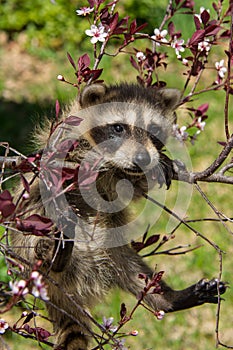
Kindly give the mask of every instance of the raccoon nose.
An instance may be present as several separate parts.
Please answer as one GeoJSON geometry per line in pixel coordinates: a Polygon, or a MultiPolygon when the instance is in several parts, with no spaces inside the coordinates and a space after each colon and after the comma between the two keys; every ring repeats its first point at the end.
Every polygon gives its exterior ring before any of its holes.
{"type": "Polygon", "coordinates": [[[140,167],[146,166],[150,164],[151,160],[149,153],[145,150],[146,151],[142,151],[136,154],[134,158],[134,164],[135,164],[140,167]]]}

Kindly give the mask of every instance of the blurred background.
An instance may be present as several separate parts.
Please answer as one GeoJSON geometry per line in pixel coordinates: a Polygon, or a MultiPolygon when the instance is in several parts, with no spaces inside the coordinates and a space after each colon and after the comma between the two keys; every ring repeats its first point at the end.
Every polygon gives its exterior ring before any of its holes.
{"type": "MultiPolygon", "coordinates": [[[[70,81],[75,82],[74,72],[65,54],[69,52],[76,61],[81,54],[88,53],[93,58],[92,46],[89,39],[84,32],[89,26],[87,19],[77,16],[75,11],[83,6],[88,6],[86,1],[64,0],[51,1],[47,0],[0,0],[0,6],[0,142],[9,142],[10,146],[26,154],[32,151],[31,134],[36,124],[42,121],[45,115],[54,118],[56,98],[62,106],[77,95],[76,89],[57,80],[57,75],[62,74],[70,81]]],[[[155,317],[142,308],[137,310],[133,319],[125,328],[126,332],[135,329],[139,331],[138,337],[126,338],[126,345],[131,349],[211,350],[215,345],[216,305],[206,305],[201,307],[179,313],[166,315],[162,321],[157,321],[155,317]]],[[[219,275],[219,256],[215,250],[185,228],[180,227],[175,238],[165,246],[166,249],[180,245],[203,245],[202,247],[188,254],[175,256],[159,255],[148,260],[152,267],[157,266],[158,271],[165,270],[165,278],[175,289],[181,289],[204,277],[211,278],[219,275]]],[[[202,170],[214,160],[221,150],[221,146],[216,142],[224,140],[224,92],[206,94],[194,102],[195,108],[205,102],[209,103],[208,119],[205,132],[201,134],[195,145],[188,145],[188,151],[191,157],[193,168],[197,171],[202,170]]],[[[144,31],[152,36],[154,28],[158,28],[166,10],[167,2],[162,0],[121,0],[117,7],[121,18],[129,15],[132,19],[136,18],[138,24],[149,23],[144,31]]],[[[196,228],[224,250],[223,279],[232,284],[232,236],[222,225],[215,222],[194,223],[196,228]]],[[[103,78],[108,84],[124,80],[135,82],[137,72],[130,66],[128,55],[120,55],[115,58],[104,57],[100,67],[104,69],[103,78]]],[[[135,305],[135,299],[118,290],[111,293],[104,302],[97,306],[93,313],[98,321],[102,323],[102,317],[114,317],[115,323],[119,320],[120,303],[124,302],[129,310],[135,305]]],[[[229,185],[203,184],[202,188],[219,211],[230,217],[232,216],[232,193],[229,185]]],[[[230,289],[226,293],[226,301],[222,303],[221,322],[220,321],[222,341],[233,346],[232,317],[233,295],[230,289]]],[[[170,65],[161,75],[170,87],[182,88],[184,81],[184,67],[177,63],[175,54],[173,54],[174,65],[170,65]]],[[[187,213],[187,218],[214,217],[211,209],[203,200],[198,193],[194,191],[187,213]]],[[[34,350],[40,348],[39,344],[7,332],[4,337],[11,350],[28,349],[34,350]]],[[[188,15],[173,19],[177,29],[182,31],[182,37],[187,41],[194,29],[193,19],[188,15]]],[[[150,232],[163,235],[169,217],[165,213],[150,232]]],[[[3,316],[11,325],[24,310],[21,304],[17,313],[17,308],[3,316]]],[[[167,202],[171,203],[171,209],[175,200],[178,184],[174,183],[167,194],[167,202]]],[[[139,228],[142,234],[150,221],[153,221],[153,210],[150,210],[139,228]]],[[[8,281],[4,259],[0,257],[0,279],[8,281]]],[[[224,58],[224,47],[215,51],[216,62],[224,58]]],[[[197,0],[195,4],[195,11],[199,14],[203,1],[197,0]]],[[[213,14],[212,2],[207,0],[204,5],[213,14]]],[[[50,349],[43,345],[42,349],[50,349]]]]}

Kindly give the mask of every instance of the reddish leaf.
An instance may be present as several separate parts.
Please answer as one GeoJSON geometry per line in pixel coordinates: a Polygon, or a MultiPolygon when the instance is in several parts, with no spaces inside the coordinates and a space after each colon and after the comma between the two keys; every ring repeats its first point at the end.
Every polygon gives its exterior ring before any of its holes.
{"type": "Polygon", "coordinates": [[[67,117],[64,121],[64,123],[72,126],[79,126],[83,119],[79,117],[71,115],[67,117]]]}
{"type": "Polygon", "coordinates": [[[30,334],[34,334],[39,341],[47,340],[51,335],[51,333],[44,329],[40,327],[31,328],[33,327],[31,327],[27,324],[26,323],[23,327],[26,332],[30,334]]]}
{"type": "Polygon", "coordinates": [[[168,27],[168,32],[171,37],[173,36],[175,31],[175,27],[173,22],[169,22],[168,27]]]}
{"type": "Polygon", "coordinates": [[[147,247],[154,244],[155,243],[159,240],[160,236],[161,235],[153,235],[151,236],[147,239],[145,243],[145,247],[147,247]]]}
{"type": "Polygon", "coordinates": [[[17,219],[16,218],[17,223],[16,226],[20,231],[29,232],[33,234],[41,236],[46,234],[50,232],[53,225],[53,223],[49,218],[43,217],[37,214],[34,214],[23,220],[17,219]]]}
{"type": "Polygon", "coordinates": [[[91,79],[93,81],[94,81],[99,78],[99,77],[102,73],[103,69],[99,69],[93,70],[87,69],[89,70],[84,71],[82,74],[83,77],[85,82],[89,81],[91,79]]]}
{"type": "Polygon", "coordinates": [[[113,16],[112,15],[111,22],[110,21],[109,25],[111,32],[114,32],[115,28],[117,27],[119,15],[117,11],[113,16]]]}
{"type": "Polygon", "coordinates": [[[160,272],[154,274],[152,278],[150,283],[152,287],[153,286],[156,286],[161,280],[164,273],[164,271],[160,271],[160,272]]]}
{"type": "Polygon", "coordinates": [[[133,57],[134,56],[130,56],[130,62],[133,67],[137,70],[139,71],[139,68],[137,63],[133,57]]]}
{"type": "Polygon", "coordinates": [[[30,312],[29,315],[28,313],[23,323],[23,325],[31,321],[35,316],[34,312],[30,312]]]}
{"type": "Polygon", "coordinates": [[[227,142],[223,141],[218,141],[217,143],[222,146],[225,147],[227,144],[227,142]]]}
{"type": "Polygon", "coordinates": [[[208,103],[204,103],[206,104],[203,104],[197,108],[197,110],[200,114],[201,115],[202,115],[207,112],[208,108],[209,108],[209,104],[208,103]]]}
{"type": "Polygon", "coordinates": [[[145,246],[143,242],[138,242],[132,241],[131,244],[132,248],[137,252],[141,251],[145,246]]]}
{"type": "Polygon", "coordinates": [[[123,302],[121,305],[120,316],[122,320],[125,316],[127,311],[126,306],[123,302]]]}
{"type": "Polygon", "coordinates": [[[194,21],[196,29],[196,30],[200,30],[201,28],[201,23],[198,17],[196,16],[194,16],[194,21]]]}
{"type": "MultiPolygon", "coordinates": [[[[59,158],[65,158],[65,157],[69,151],[70,152],[73,151],[78,145],[78,141],[73,139],[66,139],[62,141],[56,146],[56,148],[57,152],[54,152],[54,157],[59,158]]],[[[50,159],[52,158],[51,156],[50,159]]]]}
{"type": "Polygon", "coordinates": [[[77,180],[78,176],[78,172],[79,164],[78,164],[76,169],[66,168],[67,167],[62,168],[62,183],[66,182],[64,181],[73,180],[75,183],[77,180]]]}
{"type": "Polygon", "coordinates": [[[212,25],[208,26],[205,30],[205,36],[210,36],[215,35],[220,31],[221,27],[217,25],[212,25]]]}
{"type": "Polygon", "coordinates": [[[129,18],[129,16],[124,17],[122,20],[121,19],[118,23],[116,27],[113,32],[113,34],[120,34],[124,33],[127,29],[128,22],[129,18]]]}
{"type": "Polygon", "coordinates": [[[210,15],[208,11],[206,10],[204,10],[201,14],[201,18],[204,25],[206,25],[208,22],[210,18],[210,15]]]}
{"type": "MultiPolygon", "coordinates": [[[[188,0],[184,1],[184,2],[181,6],[181,8],[188,8],[192,10],[193,10],[194,6],[195,6],[195,2],[191,0],[188,0]]],[[[190,13],[189,11],[188,13],[190,13]]]]}
{"type": "Polygon", "coordinates": [[[90,165],[87,163],[85,163],[83,167],[82,165],[79,170],[78,179],[78,183],[80,187],[87,187],[91,184],[95,182],[98,176],[98,171],[96,171],[90,168],[90,165]]]}
{"type": "Polygon", "coordinates": [[[81,72],[87,68],[89,67],[90,63],[90,58],[88,54],[86,54],[82,55],[80,58],[79,56],[78,63],[78,68],[81,72]]]}
{"type": "Polygon", "coordinates": [[[30,186],[27,180],[22,173],[21,175],[20,173],[22,183],[24,188],[26,191],[26,192],[30,193],[30,186]]]}
{"type": "Polygon", "coordinates": [[[212,5],[213,8],[218,15],[218,13],[219,9],[217,4],[213,2],[212,5]]]}
{"type": "Polygon", "coordinates": [[[75,63],[73,59],[69,53],[67,51],[67,56],[69,61],[75,70],[77,70],[75,63]]]}
{"type": "Polygon", "coordinates": [[[28,158],[23,160],[16,168],[19,170],[24,173],[31,172],[34,168],[34,166],[30,163],[33,162],[36,160],[39,160],[39,157],[35,157],[37,156],[33,157],[28,157],[28,158]]]}
{"type": "Polygon", "coordinates": [[[56,100],[56,104],[55,108],[56,112],[56,119],[57,121],[59,116],[60,110],[60,105],[58,100],[56,100]]]}
{"type": "Polygon", "coordinates": [[[0,212],[3,217],[6,218],[14,213],[16,207],[14,203],[13,202],[13,198],[8,190],[4,190],[0,195],[0,212]]]}
{"type": "Polygon", "coordinates": [[[205,30],[197,30],[192,36],[189,42],[189,46],[192,47],[190,46],[194,46],[198,45],[198,43],[204,40],[205,34],[205,30]]]}
{"type": "Polygon", "coordinates": [[[95,4],[95,0],[88,0],[88,2],[91,8],[93,8],[95,4]]]}

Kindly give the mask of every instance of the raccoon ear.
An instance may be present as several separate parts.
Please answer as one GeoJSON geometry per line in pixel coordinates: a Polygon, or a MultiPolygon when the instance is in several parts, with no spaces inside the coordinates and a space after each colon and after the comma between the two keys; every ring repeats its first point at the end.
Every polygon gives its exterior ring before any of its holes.
{"type": "Polygon", "coordinates": [[[86,86],[82,92],[79,98],[79,102],[81,107],[83,108],[100,103],[101,103],[106,91],[106,88],[104,84],[93,84],[86,86]]]}
{"type": "Polygon", "coordinates": [[[159,90],[159,94],[161,98],[160,102],[162,102],[163,108],[166,111],[174,111],[177,107],[179,104],[181,100],[181,91],[177,90],[178,89],[166,88],[168,89],[163,89],[159,90]]]}

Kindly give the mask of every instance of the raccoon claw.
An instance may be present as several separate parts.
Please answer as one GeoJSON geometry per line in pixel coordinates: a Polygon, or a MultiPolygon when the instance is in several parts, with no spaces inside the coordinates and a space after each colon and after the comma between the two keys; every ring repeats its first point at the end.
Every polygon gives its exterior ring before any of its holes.
{"type": "Polygon", "coordinates": [[[225,282],[219,281],[217,280],[219,279],[214,279],[210,280],[202,279],[196,284],[194,292],[197,297],[198,295],[198,299],[201,305],[202,304],[207,302],[208,303],[218,303],[218,291],[220,295],[225,293],[227,286],[225,282]]]}

